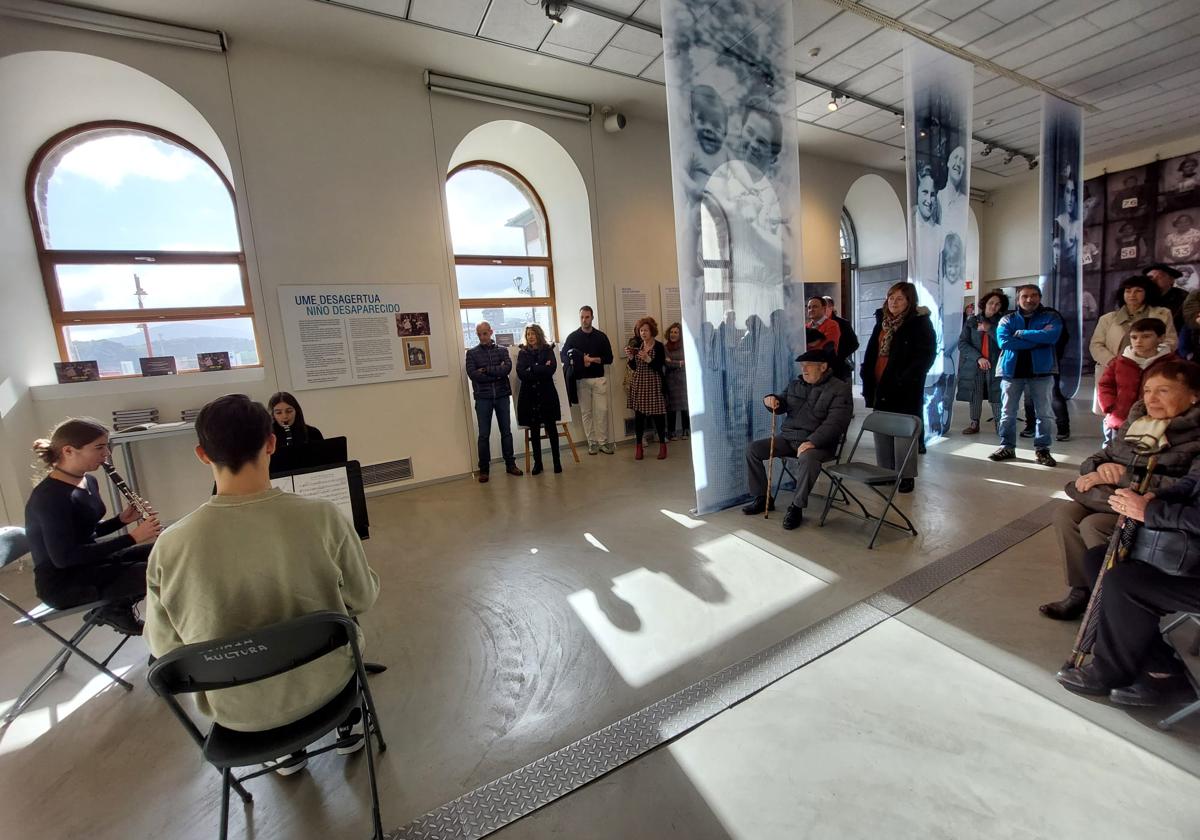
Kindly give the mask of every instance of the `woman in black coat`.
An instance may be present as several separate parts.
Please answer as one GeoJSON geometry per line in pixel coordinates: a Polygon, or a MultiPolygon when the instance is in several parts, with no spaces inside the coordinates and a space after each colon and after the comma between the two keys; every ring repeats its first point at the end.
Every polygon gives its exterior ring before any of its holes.
{"type": "Polygon", "coordinates": [[[543,426],[550,442],[555,474],[562,472],[557,424],[561,417],[559,399],[554,380],[557,363],[553,345],[547,343],[542,328],[534,323],[525,329],[525,344],[520,347],[516,367],[521,386],[517,401],[517,414],[518,424],[529,428],[534,461],[532,475],[543,473],[541,435],[543,426]]]}
{"type": "MultiPolygon", "coordinates": [[[[876,323],[866,349],[861,369],[864,400],[869,409],[913,415],[920,420],[923,412],[925,377],[936,356],[936,338],[928,310],[917,306],[916,288],[912,283],[901,281],[890,287],[884,306],[876,311],[876,323]]],[[[875,441],[877,462],[881,467],[894,468],[903,458],[906,446],[898,439],[876,434],[875,441]]],[[[918,460],[913,456],[906,466],[899,486],[899,492],[911,492],[914,486],[918,460]]]]}

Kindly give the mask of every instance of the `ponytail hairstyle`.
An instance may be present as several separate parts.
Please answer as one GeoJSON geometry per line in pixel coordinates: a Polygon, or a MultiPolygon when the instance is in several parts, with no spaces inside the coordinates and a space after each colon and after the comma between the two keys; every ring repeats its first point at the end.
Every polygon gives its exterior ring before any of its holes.
{"type": "Polygon", "coordinates": [[[102,437],[110,434],[108,428],[92,418],[68,418],[55,426],[51,431],[48,438],[40,438],[34,441],[32,447],[35,456],[34,469],[34,483],[40,481],[62,459],[64,447],[82,448],[102,437]]]}

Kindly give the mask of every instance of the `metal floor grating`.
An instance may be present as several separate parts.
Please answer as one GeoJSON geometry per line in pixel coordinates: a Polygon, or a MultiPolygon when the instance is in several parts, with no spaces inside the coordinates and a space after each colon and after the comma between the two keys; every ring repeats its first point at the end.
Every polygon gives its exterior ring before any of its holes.
{"type": "Polygon", "coordinates": [[[387,835],[388,840],[477,840],[552,802],[695,727],[904,610],[940,588],[1049,526],[1056,505],[1048,504],[927,565],[870,596],[748,658],[531,763],[455,799],[387,835]]]}

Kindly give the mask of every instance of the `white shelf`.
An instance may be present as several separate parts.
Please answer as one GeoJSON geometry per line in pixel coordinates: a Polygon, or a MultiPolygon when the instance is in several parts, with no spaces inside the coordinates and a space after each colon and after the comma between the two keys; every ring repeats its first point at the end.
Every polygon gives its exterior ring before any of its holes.
{"type": "Polygon", "coordinates": [[[228,384],[265,381],[265,368],[254,367],[225,371],[200,372],[150,377],[139,377],[102,381],[30,386],[30,394],[35,401],[43,401],[144,392],[156,392],[228,384]]]}

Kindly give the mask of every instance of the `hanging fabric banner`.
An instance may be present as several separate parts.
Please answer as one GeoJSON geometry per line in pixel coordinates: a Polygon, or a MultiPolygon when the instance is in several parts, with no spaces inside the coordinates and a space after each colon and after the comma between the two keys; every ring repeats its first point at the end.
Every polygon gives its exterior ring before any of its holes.
{"type": "Polygon", "coordinates": [[[1082,219],[1081,214],[1083,142],[1082,112],[1079,107],[1043,93],[1040,162],[1040,237],[1041,241],[1040,282],[1044,305],[1058,310],[1063,319],[1065,330],[1059,345],[1059,380],[1057,384],[1063,397],[1072,398],[1078,389],[1083,359],[1082,265],[1081,260],[1082,219]]]}
{"type": "Polygon", "coordinates": [[[969,191],[973,86],[974,74],[972,65],[911,37],[904,49],[905,87],[905,136],[908,197],[909,279],[916,285],[919,306],[928,308],[937,339],[938,350],[926,377],[923,419],[926,440],[948,434],[955,391],[957,341],[962,325],[969,191]]]}
{"type": "Polygon", "coordinates": [[[739,502],[748,495],[745,452],[750,441],[770,436],[772,416],[761,403],[765,395],[783,392],[796,371],[795,358],[804,348],[804,293],[798,281],[799,206],[791,0],[718,0],[703,3],[663,0],[662,10],[686,384],[698,513],[710,512],[739,502]]]}

